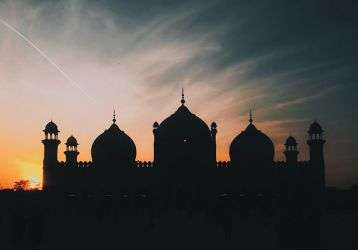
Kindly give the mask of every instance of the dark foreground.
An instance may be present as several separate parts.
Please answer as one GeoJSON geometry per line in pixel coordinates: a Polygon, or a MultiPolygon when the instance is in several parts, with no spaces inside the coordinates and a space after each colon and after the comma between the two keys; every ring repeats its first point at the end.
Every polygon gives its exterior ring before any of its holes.
{"type": "Polygon", "coordinates": [[[173,202],[168,200],[164,201],[143,195],[132,196],[122,195],[84,195],[58,194],[39,192],[9,192],[0,192],[0,249],[148,249],[342,249],[358,249],[357,227],[358,223],[357,193],[352,191],[328,192],[320,208],[313,208],[309,203],[303,204],[299,201],[293,201],[288,198],[257,196],[243,196],[233,197],[223,195],[209,201],[173,202]]]}

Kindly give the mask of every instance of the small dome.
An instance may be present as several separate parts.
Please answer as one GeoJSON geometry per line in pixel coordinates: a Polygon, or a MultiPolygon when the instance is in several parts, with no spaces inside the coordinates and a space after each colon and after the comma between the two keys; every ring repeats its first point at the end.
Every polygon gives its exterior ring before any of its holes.
{"type": "Polygon", "coordinates": [[[67,146],[78,146],[78,143],[75,137],[71,135],[67,140],[66,143],[67,146]]]}
{"type": "Polygon", "coordinates": [[[230,156],[231,160],[238,163],[241,162],[246,162],[249,160],[257,160],[255,159],[273,161],[274,156],[274,152],[275,152],[273,143],[270,138],[259,130],[251,123],[250,123],[245,131],[241,132],[232,142],[230,146],[230,156]]]}
{"type": "Polygon", "coordinates": [[[96,138],[92,145],[91,151],[92,159],[95,164],[99,164],[101,168],[110,168],[114,166],[122,165],[126,166],[130,165],[135,162],[136,154],[136,147],[132,139],[125,133],[114,123],[106,130],[100,135],[96,138]]]}
{"type": "Polygon", "coordinates": [[[322,134],[324,132],[321,126],[318,122],[315,121],[315,122],[311,124],[308,132],[310,134],[322,134]]]}
{"type": "Polygon", "coordinates": [[[154,122],[153,127],[155,129],[159,127],[159,123],[158,122],[154,122]]]}
{"type": "Polygon", "coordinates": [[[216,122],[212,122],[211,124],[211,128],[216,129],[217,127],[217,126],[216,122]]]}
{"type": "Polygon", "coordinates": [[[290,135],[286,141],[285,146],[297,146],[297,142],[295,138],[291,136],[290,135]]]}
{"type": "Polygon", "coordinates": [[[61,131],[58,130],[58,129],[57,125],[51,120],[45,127],[45,129],[43,131],[46,133],[55,134],[61,131]]]}

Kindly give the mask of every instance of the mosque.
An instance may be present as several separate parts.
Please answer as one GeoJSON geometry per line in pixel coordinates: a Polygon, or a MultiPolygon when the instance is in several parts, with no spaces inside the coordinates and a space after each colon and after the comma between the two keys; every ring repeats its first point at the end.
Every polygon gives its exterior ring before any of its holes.
{"type": "Polygon", "coordinates": [[[308,131],[308,143],[311,158],[307,161],[298,161],[298,145],[294,137],[289,136],[285,144],[285,161],[279,162],[274,161],[275,148],[272,140],[255,126],[251,112],[247,128],[234,138],[230,146],[230,162],[216,161],[216,144],[217,124],[212,122],[210,127],[201,119],[190,111],[185,102],[184,93],[182,93],[181,104],[175,112],[160,123],[154,122],[153,126],[154,144],[154,157],[153,162],[144,162],[136,160],[136,146],[132,139],[117,125],[115,113],[113,115],[113,122],[110,127],[101,134],[94,140],[91,150],[92,161],[84,162],[76,160],[79,154],[77,138],[70,136],[66,142],[65,161],[58,161],[59,130],[56,124],[51,120],[44,129],[45,138],[41,141],[44,145],[43,178],[43,190],[62,190],[74,192],[83,191],[120,193],[125,195],[134,194],[147,194],[160,193],[165,196],[188,197],[198,198],[211,194],[220,195],[224,194],[241,195],[248,193],[262,194],[304,189],[322,191],[325,187],[325,173],[323,128],[316,122],[312,123],[308,131]]]}

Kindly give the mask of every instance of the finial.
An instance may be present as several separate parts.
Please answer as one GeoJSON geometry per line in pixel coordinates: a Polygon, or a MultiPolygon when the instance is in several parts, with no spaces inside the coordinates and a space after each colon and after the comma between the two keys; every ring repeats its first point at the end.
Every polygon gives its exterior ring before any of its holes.
{"type": "Polygon", "coordinates": [[[113,112],[113,120],[112,118],[113,123],[116,123],[116,114],[114,109],[113,112]]]}
{"type": "Polygon", "coordinates": [[[249,123],[252,124],[253,122],[253,118],[252,111],[250,108],[249,117],[249,123]]]}
{"type": "Polygon", "coordinates": [[[181,104],[184,105],[185,103],[184,89],[183,87],[182,90],[182,95],[181,104]]]}

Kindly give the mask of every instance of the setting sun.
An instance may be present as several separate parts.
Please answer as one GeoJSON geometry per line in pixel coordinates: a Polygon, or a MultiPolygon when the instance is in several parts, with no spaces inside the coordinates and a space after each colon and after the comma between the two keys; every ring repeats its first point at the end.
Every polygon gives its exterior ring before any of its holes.
{"type": "Polygon", "coordinates": [[[29,182],[29,188],[32,189],[37,189],[41,188],[42,184],[42,166],[38,164],[39,163],[33,160],[24,160],[20,159],[15,161],[15,165],[20,171],[18,180],[28,180],[29,182]]]}
{"type": "Polygon", "coordinates": [[[38,176],[32,176],[29,181],[30,181],[29,184],[29,188],[32,189],[39,189],[41,188],[41,184],[40,180],[38,176]]]}

